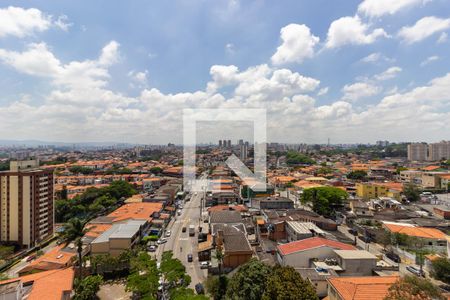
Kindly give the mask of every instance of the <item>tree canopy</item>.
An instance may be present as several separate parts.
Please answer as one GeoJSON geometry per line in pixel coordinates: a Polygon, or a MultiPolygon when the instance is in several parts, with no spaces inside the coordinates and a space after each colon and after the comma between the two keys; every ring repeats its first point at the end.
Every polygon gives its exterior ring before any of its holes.
{"type": "Polygon", "coordinates": [[[288,151],[286,155],[286,163],[289,165],[300,165],[304,164],[309,165],[315,164],[316,162],[308,156],[295,151],[288,151]]]}
{"type": "Polygon", "coordinates": [[[178,259],[173,257],[173,251],[165,251],[162,256],[161,265],[160,269],[162,274],[163,274],[164,280],[167,283],[172,287],[185,287],[189,285],[191,281],[190,276],[186,274],[186,269],[182,262],[178,259]]]}
{"type": "Polygon", "coordinates": [[[262,295],[265,290],[265,286],[268,278],[271,273],[270,267],[256,259],[252,259],[242,266],[234,275],[231,279],[228,284],[227,293],[227,298],[232,299],[238,299],[257,300],[261,299],[262,295]]]}
{"type": "Polygon", "coordinates": [[[240,267],[240,268],[229,281],[228,286],[220,288],[228,290],[225,296],[218,294],[218,282],[211,284],[211,278],[207,282],[207,290],[214,299],[224,299],[239,300],[244,299],[255,300],[259,299],[268,300],[301,299],[303,300],[318,299],[314,288],[308,281],[303,279],[297,271],[291,267],[284,267],[278,266],[274,268],[270,267],[263,263],[255,259],[251,259],[250,261],[240,267]]]}
{"type": "Polygon", "coordinates": [[[431,274],[434,278],[439,280],[447,284],[450,284],[450,259],[443,257],[442,258],[438,258],[432,261],[432,270],[431,274]]]}
{"type": "Polygon", "coordinates": [[[135,194],[136,192],[132,185],[125,181],[114,181],[109,186],[101,188],[94,188],[96,187],[89,188],[83,193],[70,200],[64,199],[58,200],[55,202],[56,210],[56,218],[58,222],[65,222],[70,219],[75,217],[86,220],[97,215],[98,213],[105,212],[115,207],[115,206],[122,197],[127,198],[135,194]]]}
{"type": "Polygon", "coordinates": [[[156,260],[152,259],[146,252],[140,252],[139,254],[131,259],[131,265],[130,274],[127,279],[126,289],[132,292],[141,299],[157,299],[157,295],[159,283],[159,272],[157,268],[156,260]]]}
{"type": "Polygon", "coordinates": [[[313,207],[313,211],[319,214],[326,216],[332,216],[334,213],[336,207],[341,205],[344,200],[348,198],[348,194],[341,189],[333,187],[315,187],[317,188],[304,189],[301,199],[302,203],[312,203],[313,207]]]}
{"type": "Polygon", "coordinates": [[[314,300],[319,299],[314,288],[307,280],[303,279],[295,269],[291,267],[283,267],[277,266],[268,278],[266,287],[262,297],[263,300],[285,300],[289,299],[314,300]]]}
{"type": "Polygon", "coordinates": [[[365,180],[367,177],[367,172],[363,170],[354,170],[356,171],[352,171],[346,175],[348,179],[357,180],[365,180]]]}
{"type": "Polygon", "coordinates": [[[420,200],[420,189],[415,184],[411,183],[406,183],[408,184],[405,184],[403,189],[403,193],[407,199],[408,200],[414,202],[420,200]]]}
{"type": "Polygon", "coordinates": [[[409,275],[399,279],[399,280],[390,287],[388,293],[384,299],[385,300],[426,300],[441,299],[445,299],[442,295],[438,288],[433,285],[429,280],[415,276],[409,276],[409,275]]]}
{"type": "Polygon", "coordinates": [[[75,290],[75,296],[72,298],[75,300],[90,300],[99,298],[96,295],[100,288],[100,286],[103,282],[103,280],[102,276],[98,275],[91,275],[93,276],[88,276],[76,283],[75,290]]]}

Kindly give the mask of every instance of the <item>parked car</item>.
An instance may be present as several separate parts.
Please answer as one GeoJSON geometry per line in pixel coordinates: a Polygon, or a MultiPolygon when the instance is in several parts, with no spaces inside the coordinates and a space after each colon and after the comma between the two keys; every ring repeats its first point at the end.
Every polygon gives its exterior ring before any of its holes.
{"type": "Polygon", "coordinates": [[[157,248],[155,245],[151,245],[147,247],[147,250],[150,252],[155,252],[157,248]]]}
{"type": "Polygon", "coordinates": [[[187,261],[189,262],[193,262],[193,255],[192,254],[188,254],[187,257],[187,261]]]}
{"type": "Polygon", "coordinates": [[[182,227],[182,231],[183,233],[186,232],[187,228],[186,227],[182,227]]]}
{"type": "Polygon", "coordinates": [[[163,238],[162,238],[158,240],[157,243],[158,244],[163,244],[167,242],[167,239],[163,238]]]}
{"type": "Polygon", "coordinates": [[[388,252],[387,254],[386,252],[386,257],[395,262],[396,263],[400,263],[401,261],[401,260],[400,256],[392,252],[388,252]]]}
{"type": "Polygon", "coordinates": [[[26,262],[29,262],[36,258],[36,255],[34,254],[29,256],[28,256],[26,260],[26,262]]]}
{"type": "Polygon", "coordinates": [[[165,234],[166,237],[170,237],[171,235],[171,231],[169,230],[167,230],[165,234]]]}
{"type": "Polygon", "coordinates": [[[406,269],[407,270],[417,276],[421,277],[425,277],[425,276],[424,272],[417,268],[418,267],[411,266],[407,266],[406,269]]]}
{"type": "Polygon", "coordinates": [[[208,269],[210,266],[210,262],[206,261],[200,263],[200,268],[203,269],[208,269]]]}
{"type": "Polygon", "coordinates": [[[200,283],[199,283],[195,285],[195,290],[197,294],[204,294],[205,290],[204,292],[204,288],[202,284],[200,283]]]}

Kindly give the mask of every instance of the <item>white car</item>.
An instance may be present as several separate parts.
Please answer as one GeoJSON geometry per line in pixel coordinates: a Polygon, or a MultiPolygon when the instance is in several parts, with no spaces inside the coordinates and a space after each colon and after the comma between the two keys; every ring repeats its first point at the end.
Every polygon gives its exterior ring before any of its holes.
{"type": "Polygon", "coordinates": [[[169,230],[167,230],[165,234],[166,237],[170,237],[171,235],[171,231],[169,230]]]}
{"type": "Polygon", "coordinates": [[[167,239],[163,238],[162,238],[158,240],[157,243],[158,244],[163,244],[167,242],[167,239]]]}
{"type": "Polygon", "coordinates": [[[200,268],[203,269],[208,269],[210,266],[210,262],[206,261],[200,263],[200,268]]]}

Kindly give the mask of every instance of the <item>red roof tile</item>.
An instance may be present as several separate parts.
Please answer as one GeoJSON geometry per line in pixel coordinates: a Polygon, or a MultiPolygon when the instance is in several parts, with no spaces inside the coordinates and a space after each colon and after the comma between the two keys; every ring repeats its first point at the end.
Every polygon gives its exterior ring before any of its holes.
{"type": "Polygon", "coordinates": [[[313,237],[307,239],[296,241],[278,246],[278,249],[281,254],[286,255],[291,254],[297,252],[319,247],[326,246],[342,250],[357,250],[354,246],[336,241],[326,239],[317,237],[313,237]]]}

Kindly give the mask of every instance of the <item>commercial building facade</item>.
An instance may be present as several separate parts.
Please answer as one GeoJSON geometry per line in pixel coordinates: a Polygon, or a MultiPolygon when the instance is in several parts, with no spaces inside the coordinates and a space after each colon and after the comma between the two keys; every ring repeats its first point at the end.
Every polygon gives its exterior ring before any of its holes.
{"type": "Polygon", "coordinates": [[[0,242],[16,243],[23,247],[32,247],[54,234],[54,179],[53,170],[49,169],[45,170],[39,168],[39,160],[28,160],[24,161],[12,161],[10,167],[9,171],[0,172],[0,242]]]}

